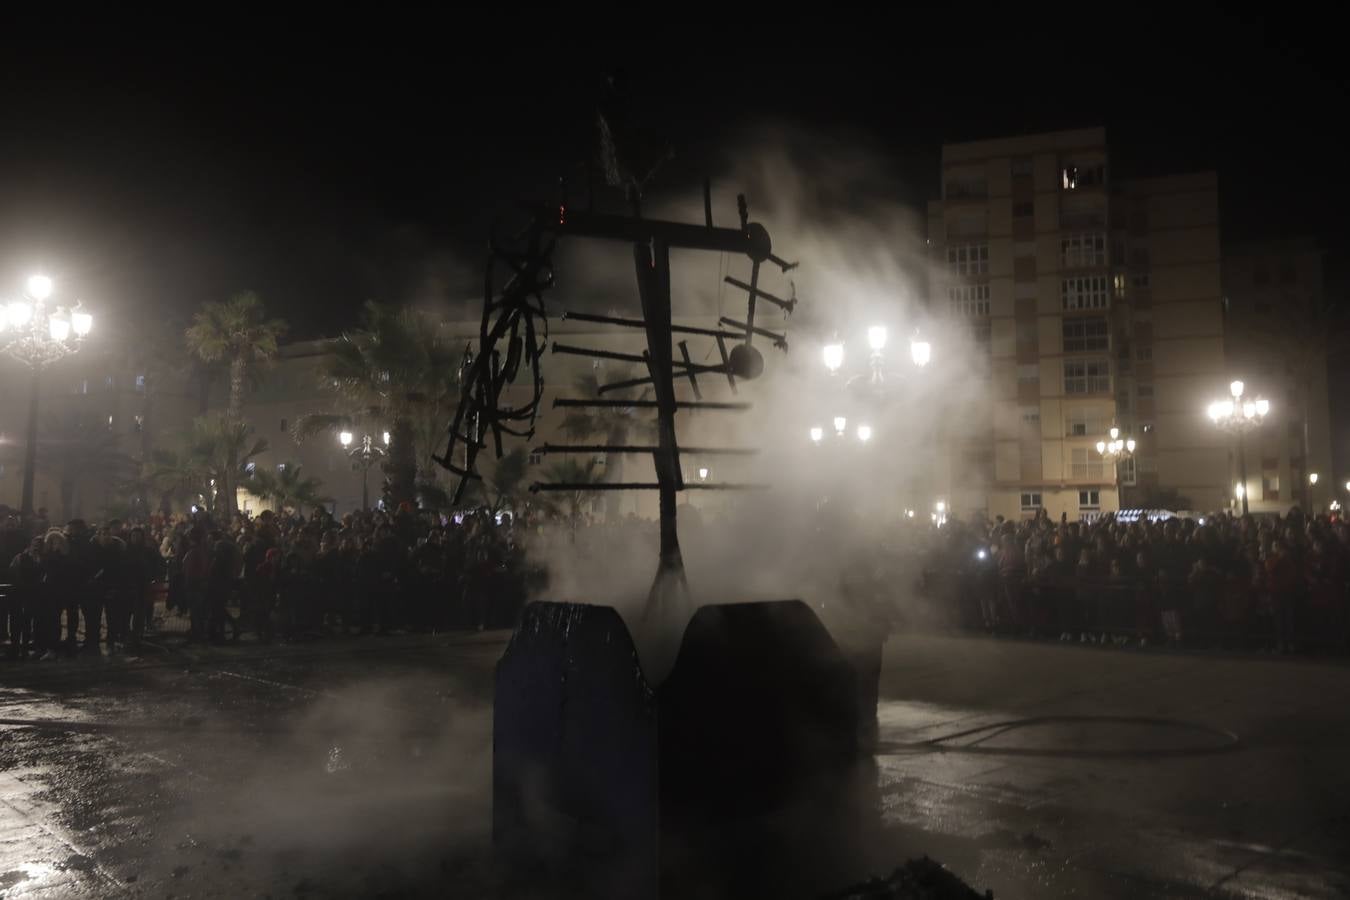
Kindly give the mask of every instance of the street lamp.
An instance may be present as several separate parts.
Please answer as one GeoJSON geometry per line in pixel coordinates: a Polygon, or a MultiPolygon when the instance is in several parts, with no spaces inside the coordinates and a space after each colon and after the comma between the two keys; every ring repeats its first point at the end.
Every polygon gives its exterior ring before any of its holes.
{"type": "Polygon", "coordinates": [[[846,431],[847,423],[846,417],[841,416],[837,416],[833,418],[833,423],[837,436],[842,437],[846,431]]]}
{"type": "Polygon", "coordinates": [[[83,310],[78,302],[72,307],[46,304],[55,289],[51,277],[35,274],[26,280],[23,296],[0,307],[0,347],[11,356],[28,366],[30,373],[30,394],[21,513],[26,517],[33,514],[33,494],[37,444],[37,421],[40,375],[46,366],[78,351],[92,329],[92,316],[83,310]]]}
{"type": "Polygon", "coordinates": [[[856,433],[860,442],[866,443],[872,436],[872,429],[870,425],[862,424],[858,426],[856,433]]]}
{"type": "Polygon", "coordinates": [[[835,341],[824,346],[823,351],[823,360],[826,367],[832,375],[842,367],[844,355],[844,347],[842,343],[835,341]]]}
{"type": "Polygon", "coordinates": [[[927,365],[931,358],[931,344],[927,341],[921,339],[917,334],[911,341],[910,346],[912,363],[917,366],[922,367],[927,365]]]}
{"type": "Polygon", "coordinates": [[[1107,440],[1096,442],[1096,450],[1105,462],[1113,466],[1115,484],[1119,498],[1120,486],[1119,463],[1124,460],[1132,458],[1136,447],[1136,441],[1131,437],[1122,437],[1120,429],[1113,425],[1109,430],[1107,440]]]}
{"type": "Polygon", "coordinates": [[[822,441],[824,432],[822,427],[818,426],[812,426],[809,431],[810,437],[813,443],[818,444],[822,441]]]}
{"type": "MultiPolygon", "coordinates": [[[[387,455],[386,447],[376,446],[370,433],[363,434],[360,443],[354,447],[354,434],[344,429],[339,435],[339,441],[343,449],[353,461],[353,468],[362,471],[362,511],[369,510],[368,483],[368,471],[373,464],[387,455]]],[[[387,446],[389,434],[386,430],[382,435],[387,446]]]]}
{"type": "Polygon", "coordinates": [[[1226,431],[1237,436],[1238,442],[1239,473],[1241,491],[1236,494],[1241,501],[1244,516],[1249,512],[1249,507],[1246,488],[1247,480],[1245,453],[1245,437],[1248,432],[1260,426],[1270,409],[1269,401],[1260,397],[1250,398],[1245,395],[1245,383],[1235,379],[1230,385],[1230,397],[1211,402],[1207,408],[1207,414],[1214,424],[1226,431]]]}

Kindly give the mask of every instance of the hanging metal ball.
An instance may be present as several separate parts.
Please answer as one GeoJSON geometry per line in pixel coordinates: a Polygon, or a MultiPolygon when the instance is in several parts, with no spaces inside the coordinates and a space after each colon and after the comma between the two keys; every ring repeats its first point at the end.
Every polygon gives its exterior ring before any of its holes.
{"type": "Polygon", "coordinates": [[[744,344],[738,344],[731,349],[729,356],[729,362],[732,376],[745,380],[752,380],[760,376],[764,369],[764,360],[762,354],[752,346],[744,344]]]}
{"type": "Polygon", "coordinates": [[[754,262],[764,262],[772,253],[772,242],[766,228],[760,224],[751,222],[745,226],[745,234],[748,241],[747,254],[754,262]]]}

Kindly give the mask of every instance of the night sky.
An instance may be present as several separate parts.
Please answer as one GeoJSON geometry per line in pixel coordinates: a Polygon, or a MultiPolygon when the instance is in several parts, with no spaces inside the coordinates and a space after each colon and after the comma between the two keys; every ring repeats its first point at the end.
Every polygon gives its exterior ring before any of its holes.
{"type": "Polygon", "coordinates": [[[936,193],[940,142],[1105,124],[1117,176],[1218,168],[1225,238],[1318,235],[1337,256],[1346,239],[1347,174],[1336,132],[1347,104],[1346,78],[1335,49],[1301,22],[1274,24],[1225,17],[1155,20],[1150,12],[1121,6],[1114,22],[976,21],[912,21],[903,32],[858,21],[828,36],[813,25],[777,35],[723,25],[647,51],[610,37],[596,53],[562,36],[547,45],[513,45],[508,31],[444,33],[402,22],[398,33],[321,40],[313,36],[158,49],[110,41],[86,48],[68,42],[13,51],[1,60],[0,276],[16,286],[23,272],[42,266],[95,307],[130,316],[146,309],[184,317],[201,302],[253,287],[303,335],[335,331],[351,323],[362,299],[453,300],[477,295],[487,231],[520,201],[547,199],[558,175],[579,172],[594,149],[596,108],[605,108],[650,146],[673,145],[677,156],[661,174],[657,190],[694,192],[702,174],[727,170],[729,150],[770,126],[782,135],[825,136],[869,149],[893,169],[879,189],[916,208],[936,193]]]}

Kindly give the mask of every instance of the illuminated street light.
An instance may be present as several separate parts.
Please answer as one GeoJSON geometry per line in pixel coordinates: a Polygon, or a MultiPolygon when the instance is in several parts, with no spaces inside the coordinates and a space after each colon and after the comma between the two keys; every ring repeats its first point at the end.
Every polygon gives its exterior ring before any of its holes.
{"type": "Polygon", "coordinates": [[[1120,480],[1119,465],[1123,460],[1132,458],[1136,448],[1136,441],[1131,437],[1122,437],[1120,429],[1114,425],[1109,428],[1108,440],[1099,440],[1095,446],[1097,451],[1104,461],[1113,466],[1115,487],[1120,491],[1120,480]]]}
{"type": "Polygon", "coordinates": [[[868,342],[871,349],[876,353],[883,351],[886,345],[888,336],[887,328],[882,325],[875,325],[868,328],[868,342]]]}
{"type": "Polygon", "coordinates": [[[833,420],[833,424],[837,435],[842,437],[846,431],[847,423],[846,417],[840,416],[836,416],[833,420]]]}
{"type": "Polygon", "coordinates": [[[699,467],[697,471],[698,472],[698,476],[701,481],[706,481],[709,475],[710,470],[706,467],[699,467]]]}
{"type": "Polygon", "coordinates": [[[7,327],[22,327],[28,324],[33,314],[33,305],[21,300],[10,302],[7,307],[7,327]]]}
{"type": "Polygon", "coordinates": [[[810,438],[813,443],[819,444],[823,438],[823,428],[819,426],[812,426],[810,429],[810,438]]]}
{"type": "Polygon", "coordinates": [[[911,340],[910,346],[912,362],[917,366],[922,367],[927,365],[931,358],[931,345],[929,342],[916,338],[911,340]]]}
{"type": "Polygon", "coordinates": [[[76,303],[73,307],[47,303],[55,288],[52,278],[39,274],[27,278],[23,296],[4,305],[0,317],[0,349],[29,367],[31,375],[31,389],[29,405],[28,431],[22,492],[21,512],[26,518],[33,514],[33,492],[36,463],[39,384],[41,372],[46,366],[78,351],[92,329],[92,317],[76,303]]]}
{"type": "Polygon", "coordinates": [[[872,430],[871,425],[863,424],[858,426],[856,433],[859,441],[866,443],[872,436],[872,430]]]}
{"type": "MultiPolygon", "coordinates": [[[[369,510],[368,481],[368,471],[373,464],[387,456],[387,450],[383,447],[375,446],[373,436],[368,433],[363,434],[359,445],[353,446],[354,436],[351,431],[343,430],[338,435],[339,441],[343,449],[352,460],[354,469],[359,469],[362,473],[362,510],[369,510]]],[[[385,444],[388,443],[389,434],[386,430],[383,434],[385,444]]]]}
{"type": "Polygon", "coordinates": [[[1229,386],[1231,397],[1213,401],[1207,406],[1207,415],[1217,426],[1237,437],[1238,445],[1239,475],[1242,491],[1235,494],[1242,502],[1242,511],[1245,516],[1249,511],[1249,503],[1246,490],[1247,476],[1245,453],[1245,439],[1248,432],[1260,426],[1270,411],[1270,402],[1259,396],[1252,398],[1245,398],[1245,383],[1240,380],[1233,380],[1229,386]]]}
{"type": "Polygon", "coordinates": [[[390,433],[386,429],[382,435],[383,442],[387,447],[390,442],[390,433]]]}
{"type": "Polygon", "coordinates": [[[1315,472],[1311,472],[1308,476],[1309,483],[1312,485],[1317,485],[1319,478],[1319,473],[1315,472]]]}
{"type": "Polygon", "coordinates": [[[843,366],[844,352],[844,347],[842,343],[835,342],[824,345],[823,354],[824,364],[831,374],[836,372],[843,366]]]}
{"type": "Polygon", "coordinates": [[[28,278],[26,285],[27,293],[36,300],[45,300],[52,294],[53,288],[53,282],[51,278],[41,274],[34,274],[28,278]]]}
{"type": "Polygon", "coordinates": [[[1245,488],[1243,484],[1240,483],[1235,486],[1234,494],[1239,499],[1244,499],[1246,494],[1245,488]]]}

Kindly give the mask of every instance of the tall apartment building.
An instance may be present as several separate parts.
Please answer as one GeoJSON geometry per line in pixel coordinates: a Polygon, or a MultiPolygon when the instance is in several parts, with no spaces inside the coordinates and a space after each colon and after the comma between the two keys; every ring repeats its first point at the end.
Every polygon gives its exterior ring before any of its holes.
{"type": "Polygon", "coordinates": [[[1017,518],[1041,509],[1073,519],[1127,506],[1209,509],[1227,505],[1231,490],[1226,477],[1226,440],[1204,416],[1206,403],[1226,390],[1216,175],[1210,173],[1129,180],[1114,177],[1103,128],[944,145],[942,155],[942,199],[929,204],[930,294],[973,338],[972,376],[989,378],[988,408],[952,422],[944,481],[954,509],[1017,518]],[[1138,441],[1136,456],[1118,467],[1103,462],[1095,447],[1113,424],[1138,441]]]}
{"type": "MultiPolygon", "coordinates": [[[[1271,403],[1271,413],[1261,427],[1247,438],[1247,497],[1252,511],[1283,512],[1296,505],[1304,509],[1321,509],[1340,496],[1341,486],[1333,477],[1327,366],[1327,347],[1322,252],[1315,242],[1304,238],[1228,246],[1224,252],[1225,338],[1230,369],[1234,377],[1243,379],[1249,392],[1263,394],[1271,403]]],[[[1235,466],[1230,472],[1233,482],[1239,479],[1235,466]]]]}

